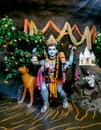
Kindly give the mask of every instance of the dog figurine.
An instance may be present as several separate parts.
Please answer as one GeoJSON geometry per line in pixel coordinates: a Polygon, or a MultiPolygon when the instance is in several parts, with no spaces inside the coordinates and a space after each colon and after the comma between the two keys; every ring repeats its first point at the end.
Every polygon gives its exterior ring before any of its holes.
{"type": "Polygon", "coordinates": [[[33,104],[34,96],[34,90],[37,86],[36,83],[37,85],[36,81],[37,83],[37,78],[33,76],[32,77],[29,73],[29,69],[27,67],[23,66],[24,67],[19,67],[18,70],[20,72],[24,87],[23,96],[22,94],[22,99],[19,101],[18,102],[19,104],[23,103],[26,96],[27,89],[29,91],[30,97],[30,103],[26,106],[30,108],[31,108],[32,104],[33,104]]]}

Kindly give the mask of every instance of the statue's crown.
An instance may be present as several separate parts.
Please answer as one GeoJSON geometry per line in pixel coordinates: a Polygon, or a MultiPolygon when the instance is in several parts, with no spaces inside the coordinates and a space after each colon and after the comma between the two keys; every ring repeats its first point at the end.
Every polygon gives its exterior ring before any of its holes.
{"type": "Polygon", "coordinates": [[[52,34],[48,37],[50,38],[48,39],[46,44],[48,45],[46,46],[53,45],[57,46],[57,42],[53,35],[52,34]]]}

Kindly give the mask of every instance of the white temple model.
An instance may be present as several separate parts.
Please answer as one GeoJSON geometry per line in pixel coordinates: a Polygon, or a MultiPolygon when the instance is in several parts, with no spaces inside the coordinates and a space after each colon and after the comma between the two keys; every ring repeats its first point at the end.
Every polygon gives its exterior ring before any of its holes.
{"type": "Polygon", "coordinates": [[[86,47],[84,51],[84,53],[80,52],[79,59],[79,65],[86,65],[95,66],[95,56],[93,52],[90,53],[89,49],[86,47]]]}

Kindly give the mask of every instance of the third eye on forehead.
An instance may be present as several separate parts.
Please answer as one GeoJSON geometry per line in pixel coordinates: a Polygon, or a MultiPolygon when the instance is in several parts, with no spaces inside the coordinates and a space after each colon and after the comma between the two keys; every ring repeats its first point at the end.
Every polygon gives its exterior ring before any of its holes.
{"type": "Polygon", "coordinates": [[[48,50],[56,50],[56,47],[55,46],[52,46],[48,47],[48,50]]]}

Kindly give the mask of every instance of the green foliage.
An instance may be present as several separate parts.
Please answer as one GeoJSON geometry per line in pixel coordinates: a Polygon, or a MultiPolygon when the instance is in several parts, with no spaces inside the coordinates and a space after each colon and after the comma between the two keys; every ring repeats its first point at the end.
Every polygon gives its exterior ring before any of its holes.
{"type": "MultiPolygon", "coordinates": [[[[17,27],[17,25],[12,19],[7,16],[3,18],[0,18],[0,52],[3,52],[4,50],[4,49],[8,51],[7,55],[3,56],[4,57],[0,56],[0,57],[2,60],[2,65],[1,70],[5,76],[5,83],[9,83],[7,82],[11,79],[15,79],[20,77],[18,72],[18,68],[22,66],[27,66],[29,68],[33,67],[32,66],[31,60],[32,52],[33,48],[37,48],[36,56],[40,59],[43,58],[44,54],[44,50],[46,50],[46,43],[47,39],[42,33],[40,29],[37,34],[29,35],[28,33],[28,35],[24,32],[20,31],[17,27]]],[[[59,51],[61,48],[61,43],[59,40],[57,48],[59,51]]],[[[36,71],[36,67],[34,66],[35,67],[35,71],[36,71]]]]}
{"type": "Polygon", "coordinates": [[[14,78],[12,79],[19,78],[18,67],[22,66],[26,66],[29,67],[31,63],[30,59],[31,57],[31,53],[27,51],[24,51],[20,49],[16,50],[15,49],[14,53],[9,53],[9,55],[7,56],[5,56],[4,63],[5,74],[6,76],[5,80],[8,81],[8,80],[14,78]]]}
{"type": "Polygon", "coordinates": [[[5,55],[2,60],[2,69],[5,76],[5,82],[9,81],[11,79],[15,79],[20,77],[18,71],[18,67],[25,66],[30,67],[32,64],[30,59],[31,59],[32,52],[33,48],[37,47],[37,53],[36,55],[40,57],[42,56],[44,51],[43,51],[46,47],[45,41],[46,43],[46,38],[39,30],[38,34],[34,34],[33,36],[29,35],[26,35],[25,32],[20,32],[22,31],[18,30],[15,22],[7,16],[3,18],[0,18],[0,52],[3,52],[5,48],[6,49],[8,53],[8,55],[5,55]]]}
{"type": "Polygon", "coordinates": [[[82,89],[80,90],[81,94],[86,95],[87,93],[85,89],[82,89]]]}
{"type": "Polygon", "coordinates": [[[96,64],[100,65],[98,66],[101,67],[101,31],[99,31],[95,41],[95,43],[93,47],[93,52],[95,53],[96,59],[96,64]]]}

